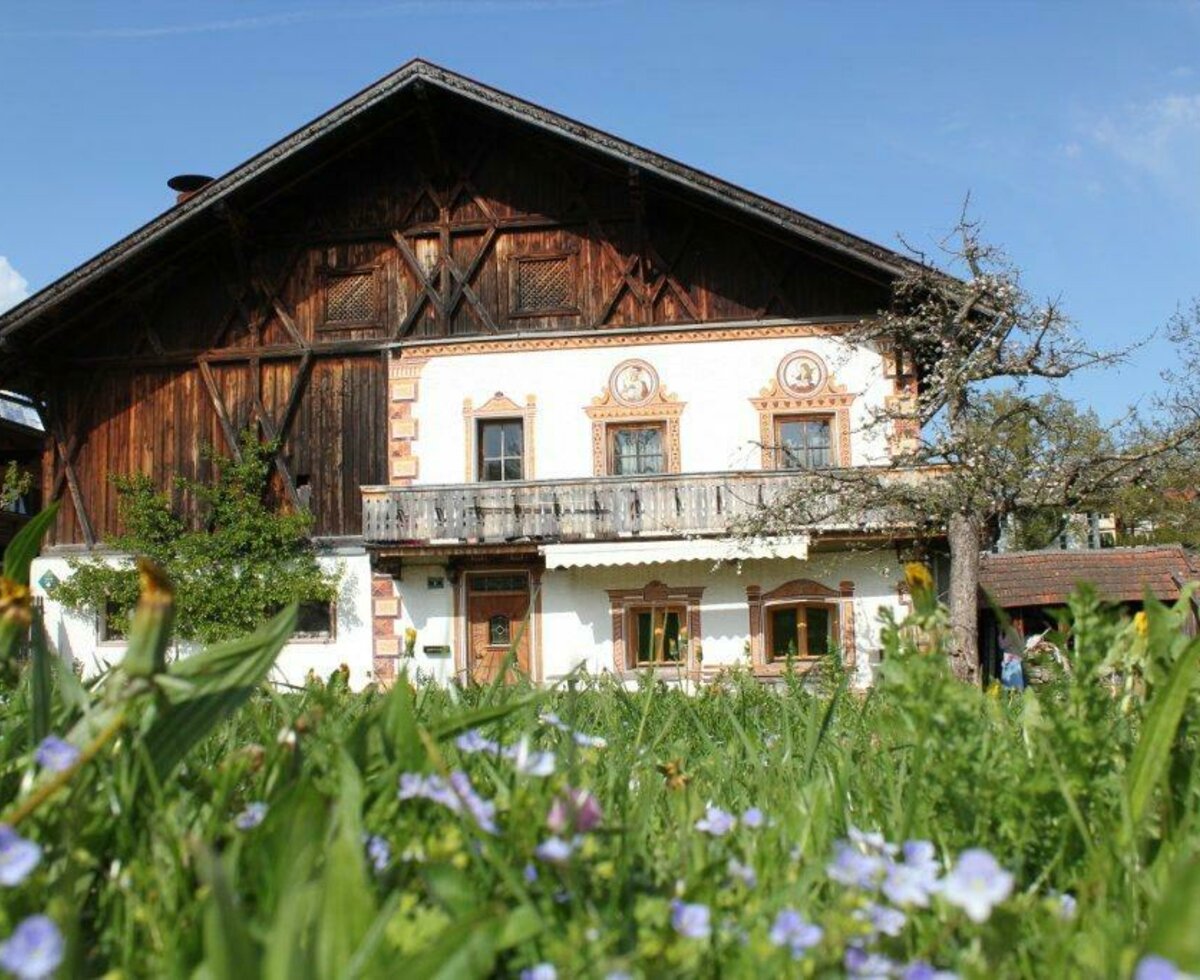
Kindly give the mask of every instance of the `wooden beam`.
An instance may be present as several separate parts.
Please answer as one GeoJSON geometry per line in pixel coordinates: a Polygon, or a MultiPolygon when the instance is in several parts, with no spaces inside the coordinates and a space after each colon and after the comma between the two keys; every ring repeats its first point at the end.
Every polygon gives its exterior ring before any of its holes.
{"type": "Polygon", "coordinates": [[[211,369],[208,363],[201,361],[199,365],[199,370],[221,427],[224,437],[233,457],[240,462],[242,458],[238,436],[230,418],[211,369]]]}

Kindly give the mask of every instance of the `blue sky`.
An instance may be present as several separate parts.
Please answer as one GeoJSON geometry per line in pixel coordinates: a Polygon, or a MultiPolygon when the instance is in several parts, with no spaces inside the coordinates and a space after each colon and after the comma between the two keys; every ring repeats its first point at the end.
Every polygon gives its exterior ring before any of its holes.
{"type": "MultiPolygon", "coordinates": [[[[1162,327],[1177,305],[1200,293],[1200,0],[1129,3],[1083,2],[729,3],[344,0],[338,3],[190,0],[4,1],[0,25],[0,307],[51,281],[171,204],[165,178],[181,171],[220,174],[415,55],[428,59],[656,149],[884,244],[896,245],[898,234],[926,245],[953,222],[967,192],[991,239],[1007,248],[1037,295],[1059,297],[1085,334],[1102,346],[1120,346],[1162,327]]],[[[1118,370],[1078,378],[1069,390],[1109,418],[1155,390],[1171,350],[1154,341],[1118,370]]]]}

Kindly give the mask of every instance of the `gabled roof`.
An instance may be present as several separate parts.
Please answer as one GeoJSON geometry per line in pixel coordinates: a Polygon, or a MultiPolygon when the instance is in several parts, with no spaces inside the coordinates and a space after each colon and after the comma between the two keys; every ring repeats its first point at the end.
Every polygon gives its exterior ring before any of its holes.
{"type": "Polygon", "coordinates": [[[1063,605],[1079,583],[1090,583],[1102,599],[1112,602],[1142,601],[1147,591],[1164,602],[1178,599],[1181,584],[1200,578],[1200,563],[1180,545],[1166,545],[1083,550],[1028,551],[983,555],[980,569],[980,586],[999,607],[1008,609],[1035,606],[1063,605]]]}
{"type": "Polygon", "coordinates": [[[632,143],[420,59],[408,63],[204,187],[201,190],[0,316],[0,346],[10,342],[12,337],[61,302],[94,285],[116,269],[197,224],[196,219],[234,193],[402,91],[428,86],[446,91],[654,175],[685,190],[708,197],[746,215],[859,262],[890,277],[919,268],[909,258],[798,211],[632,143]]]}

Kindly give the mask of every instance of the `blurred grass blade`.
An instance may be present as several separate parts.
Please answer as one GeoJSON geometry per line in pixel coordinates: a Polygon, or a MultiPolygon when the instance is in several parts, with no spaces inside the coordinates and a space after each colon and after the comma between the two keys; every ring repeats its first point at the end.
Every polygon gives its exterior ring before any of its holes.
{"type": "Polygon", "coordinates": [[[25,525],[14,537],[5,550],[4,555],[4,577],[24,585],[29,585],[30,565],[40,550],[42,539],[56,517],[60,504],[55,502],[28,521],[25,525]]]}
{"type": "Polygon", "coordinates": [[[319,974],[324,977],[344,977],[376,914],[375,904],[366,869],[361,816],[363,801],[362,776],[348,755],[343,751],[340,755],[338,794],[334,815],[333,838],[327,851],[322,884],[322,909],[317,946],[319,974]]]}
{"type": "Polygon", "coordinates": [[[297,610],[294,604],[252,636],[217,646],[173,665],[167,677],[181,674],[187,677],[186,683],[170,686],[167,692],[169,701],[144,737],[157,779],[164,781],[190,750],[207,736],[220,721],[232,715],[267,677],[280,651],[293,631],[297,610]]]}
{"type": "Polygon", "coordinates": [[[496,957],[496,937],[500,924],[497,914],[485,909],[464,918],[442,931],[436,940],[417,955],[396,963],[394,976],[410,980],[471,980],[492,975],[496,957]]]}
{"type": "Polygon", "coordinates": [[[140,594],[132,619],[127,647],[122,662],[122,668],[129,677],[151,677],[162,673],[165,668],[166,649],[170,641],[174,615],[174,589],[164,570],[150,559],[139,558],[137,563],[140,594]]]}
{"type": "Polygon", "coordinates": [[[1134,751],[1127,775],[1127,796],[1129,813],[1133,827],[1137,827],[1149,804],[1155,788],[1164,774],[1169,763],[1172,745],[1191,690],[1197,679],[1197,667],[1200,663],[1200,637],[1189,642],[1177,658],[1165,682],[1156,688],[1147,711],[1145,723],[1134,751]]]}
{"type": "Polygon", "coordinates": [[[1184,974],[1191,976],[1200,974],[1200,854],[1194,854],[1178,864],[1152,915],[1145,950],[1170,960],[1184,974]]]}
{"type": "Polygon", "coordinates": [[[47,648],[45,632],[40,609],[34,607],[31,629],[31,668],[30,675],[31,697],[31,722],[32,736],[34,744],[40,743],[50,732],[51,703],[51,654],[47,648]]]}
{"type": "Polygon", "coordinates": [[[384,706],[381,730],[386,751],[390,759],[406,771],[415,769],[423,756],[424,752],[418,733],[415,698],[405,669],[395,681],[388,695],[384,706]]]}
{"type": "Polygon", "coordinates": [[[431,732],[434,738],[443,740],[484,724],[507,716],[526,706],[538,703],[546,698],[545,693],[536,693],[516,698],[501,704],[482,707],[457,714],[450,720],[434,726],[431,732]]]}
{"type": "Polygon", "coordinates": [[[205,903],[203,926],[204,963],[209,980],[234,980],[257,975],[257,952],[246,929],[244,913],[239,907],[234,890],[222,860],[202,843],[195,848],[195,859],[198,875],[208,891],[205,903]]]}

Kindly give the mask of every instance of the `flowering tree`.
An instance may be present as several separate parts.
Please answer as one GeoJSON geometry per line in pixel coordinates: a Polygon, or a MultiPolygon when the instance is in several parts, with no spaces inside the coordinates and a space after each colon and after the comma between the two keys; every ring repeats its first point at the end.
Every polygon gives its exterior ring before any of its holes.
{"type": "Polygon", "coordinates": [[[882,350],[907,391],[891,399],[867,424],[885,429],[893,450],[889,465],[816,472],[744,529],[753,534],[776,533],[825,521],[874,525],[910,528],[915,537],[946,534],[950,551],[951,656],[956,674],[964,680],[978,680],[977,603],[980,552],[1001,518],[1010,513],[1085,507],[1145,474],[1151,461],[1187,443],[1196,434],[1195,422],[1168,433],[1156,431],[1131,416],[1112,432],[1053,392],[1053,383],[1084,368],[1115,363],[1123,354],[1096,350],[1079,336],[1056,302],[1036,303],[1021,284],[1020,275],[1000,251],[982,241],[979,225],[964,213],[950,237],[941,243],[942,257],[958,278],[935,269],[924,254],[916,252],[921,268],[895,282],[891,307],[857,324],[846,337],[848,343],[882,350]]]}

